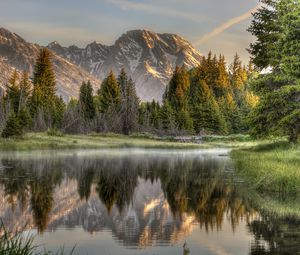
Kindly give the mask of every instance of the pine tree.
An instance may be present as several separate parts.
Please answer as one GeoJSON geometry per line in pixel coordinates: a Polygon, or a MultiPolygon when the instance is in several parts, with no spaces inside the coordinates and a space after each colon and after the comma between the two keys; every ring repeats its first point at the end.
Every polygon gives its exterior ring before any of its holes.
{"type": "Polygon", "coordinates": [[[229,133],[231,134],[240,132],[242,128],[242,118],[239,107],[238,106],[234,100],[233,96],[232,95],[228,93],[228,94],[221,98],[220,101],[220,108],[223,115],[225,119],[227,128],[229,133]]]}
{"type": "Polygon", "coordinates": [[[121,100],[122,99],[121,94],[121,89],[112,71],[111,71],[107,78],[102,83],[101,87],[98,91],[99,100],[100,106],[100,111],[104,113],[105,112],[110,108],[114,108],[117,111],[119,111],[121,100]]]}
{"type": "Polygon", "coordinates": [[[23,131],[27,129],[31,124],[32,119],[29,111],[27,107],[25,106],[26,107],[22,107],[19,112],[17,116],[18,119],[23,131]]]}
{"type": "Polygon", "coordinates": [[[160,110],[159,115],[160,120],[161,124],[161,128],[164,130],[173,130],[176,128],[175,125],[175,115],[174,111],[171,106],[171,105],[168,100],[164,100],[163,104],[160,110]]]}
{"type": "Polygon", "coordinates": [[[7,138],[15,136],[21,136],[23,132],[22,126],[21,125],[19,119],[14,112],[15,111],[11,111],[11,112],[7,121],[4,129],[1,135],[3,138],[7,138]]]}
{"type": "MultiPolygon", "coordinates": [[[[139,100],[139,99],[136,93],[135,86],[132,80],[132,79],[127,80],[126,79],[122,80],[124,89],[121,110],[122,117],[123,127],[122,126],[123,133],[127,135],[137,129],[138,120],[139,100]]],[[[123,76],[125,73],[125,77],[127,77],[125,72],[123,72],[123,76]]]]}
{"type": "Polygon", "coordinates": [[[217,78],[213,87],[214,95],[217,97],[215,98],[220,98],[223,96],[224,96],[229,93],[232,93],[231,90],[230,82],[227,70],[226,69],[226,65],[225,58],[224,56],[220,56],[219,59],[217,66],[218,70],[217,71],[217,78]]]}
{"type": "Polygon", "coordinates": [[[122,68],[117,80],[118,83],[120,87],[123,98],[125,96],[127,84],[128,82],[128,78],[124,68],[122,68]]]}
{"type": "Polygon", "coordinates": [[[7,86],[6,84],[7,95],[6,99],[8,100],[11,106],[13,111],[17,114],[19,110],[20,92],[20,88],[18,84],[19,76],[16,70],[14,70],[14,71],[9,79],[7,86]]]}
{"type": "Polygon", "coordinates": [[[33,86],[33,90],[32,95],[30,99],[30,110],[33,117],[37,117],[37,114],[43,112],[48,127],[51,127],[52,125],[57,126],[60,124],[58,116],[59,114],[55,111],[61,108],[60,106],[61,102],[55,93],[56,91],[56,80],[55,75],[51,61],[51,55],[50,51],[45,48],[42,48],[36,61],[34,69],[33,86]],[[56,105],[58,102],[58,106],[56,105]]]}
{"type": "Polygon", "coordinates": [[[249,29],[252,34],[257,37],[257,41],[249,47],[251,52],[253,61],[260,70],[270,66],[271,72],[267,74],[261,74],[252,84],[253,88],[260,97],[260,101],[251,115],[252,136],[264,136],[273,133],[280,133],[282,131],[289,136],[290,142],[297,143],[300,130],[300,126],[299,122],[300,114],[299,110],[300,100],[300,74],[299,70],[300,60],[300,46],[299,42],[300,38],[299,32],[300,22],[300,6],[298,1],[288,0],[263,0],[264,5],[254,15],[254,19],[249,29]]]}
{"type": "Polygon", "coordinates": [[[28,111],[26,103],[30,93],[30,84],[28,79],[28,75],[25,71],[22,75],[20,82],[18,82],[19,79],[17,71],[15,70],[11,77],[7,86],[7,93],[6,100],[10,103],[11,107],[10,111],[10,115],[7,122],[3,132],[3,137],[17,136],[21,135],[25,129],[27,129],[31,122],[31,118],[28,111]],[[16,127],[12,127],[13,124],[16,127]]]}
{"type": "Polygon", "coordinates": [[[189,101],[190,79],[189,74],[184,66],[180,67],[182,68],[176,67],[176,68],[170,81],[166,91],[164,99],[168,101],[175,112],[175,118],[176,124],[180,129],[189,130],[193,130],[192,121],[189,112],[189,101]]]}
{"type": "Polygon", "coordinates": [[[218,105],[210,89],[204,80],[197,81],[193,81],[191,85],[191,113],[193,120],[196,133],[199,133],[203,131],[206,133],[217,133],[222,134],[226,133],[226,124],[224,119],[221,113],[218,105]]]}
{"type": "Polygon", "coordinates": [[[24,71],[22,74],[22,75],[19,86],[20,90],[20,96],[19,105],[19,109],[26,107],[29,97],[31,93],[31,85],[29,81],[28,73],[24,71]]]}
{"type": "Polygon", "coordinates": [[[147,104],[147,109],[149,113],[150,121],[150,125],[153,127],[157,129],[159,128],[160,120],[159,118],[160,106],[158,102],[157,101],[156,103],[154,99],[152,102],[147,104]]]}
{"type": "Polygon", "coordinates": [[[89,80],[87,83],[83,82],[80,88],[79,101],[79,106],[82,113],[84,117],[85,118],[90,120],[94,118],[96,113],[95,104],[94,105],[93,94],[93,89],[91,84],[89,80]]]}

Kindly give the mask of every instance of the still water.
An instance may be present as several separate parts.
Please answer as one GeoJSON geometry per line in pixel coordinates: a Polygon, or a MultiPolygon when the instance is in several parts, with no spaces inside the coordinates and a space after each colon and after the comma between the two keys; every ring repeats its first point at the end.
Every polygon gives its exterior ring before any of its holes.
{"type": "Polygon", "coordinates": [[[233,172],[233,165],[226,150],[196,150],[182,151],[121,149],[119,150],[56,151],[1,153],[0,158],[0,216],[7,228],[25,231],[23,235],[32,234],[36,236],[34,243],[55,251],[64,245],[66,251],[70,250],[76,245],[75,254],[104,255],[134,254],[181,255],[200,255],[287,254],[300,254],[300,219],[296,217],[279,217],[261,210],[255,194],[233,172]]]}

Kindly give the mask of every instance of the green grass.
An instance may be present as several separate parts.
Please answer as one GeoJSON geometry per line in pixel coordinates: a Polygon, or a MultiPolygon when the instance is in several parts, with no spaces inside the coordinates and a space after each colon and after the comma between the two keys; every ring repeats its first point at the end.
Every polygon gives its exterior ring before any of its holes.
{"type": "Polygon", "coordinates": [[[208,147],[208,146],[190,143],[183,143],[167,141],[162,141],[145,137],[132,136],[134,137],[112,134],[101,134],[79,135],[56,135],[44,133],[30,133],[23,136],[22,138],[0,139],[0,150],[9,151],[17,150],[56,149],[85,149],[108,148],[132,148],[130,147],[144,148],[187,149],[194,149],[202,147],[208,147]]]}
{"type": "Polygon", "coordinates": [[[234,150],[231,154],[234,161],[236,171],[241,176],[254,188],[263,191],[270,191],[281,192],[296,193],[300,192],[300,145],[292,145],[287,142],[281,141],[283,142],[274,142],[259,145],[245,149],[234,150]]]}

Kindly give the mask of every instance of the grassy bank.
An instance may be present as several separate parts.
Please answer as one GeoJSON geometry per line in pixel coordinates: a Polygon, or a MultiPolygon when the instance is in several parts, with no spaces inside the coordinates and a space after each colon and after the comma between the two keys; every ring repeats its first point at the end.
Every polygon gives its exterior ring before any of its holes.
{"type": "Polygon", "coordinates": [[[168,141],[162,141],[140,136],[126,136],[110,134],[94,135],[49,135],[46,133],[29,133],[20,138],[0,139],[0,150],[4,151],[15,150],[57,149],[85,149],[108,148],[129,148],[133,147],[142,148],[164,148],[169,149],[176,148],[180,149],[191,148],[198,148],[204,146],[192,143],[184,143],[168,141]]]}
{"type": "Polygon", "coordinates": [[[283,192],[289,192],[296,193],[300,192],[300,145],[292,145],[286,142],[276,142],[274,143],[260,145],[245,149],[234,150],[231,154],[235,164],[235,168],[238,174],[254,188],[262,191],[283,192]]]}
{"type": "Polygon", "coordinates": [[[201,144],[190,142],[181,142],[167,137],[163,139],[147,135],[137,134],[129,136],[126,136],[114,134],[101,134],[79,135],[67,135],[43,133],[29,133],[20,138],[14,138],[6,139],[0,138],[0,151],[29,150],[54,149],[80,149],[115,148],[137,148],[185,149],[210,148],[241,148],[250,147],[259,143],[252,141],[246,136],[211,137],[205,137],[201,144]]]}

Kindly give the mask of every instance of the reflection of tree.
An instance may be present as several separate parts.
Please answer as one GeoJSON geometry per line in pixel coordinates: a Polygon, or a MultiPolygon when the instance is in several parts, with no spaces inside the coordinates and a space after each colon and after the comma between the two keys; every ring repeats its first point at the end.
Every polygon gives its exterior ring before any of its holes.
{"type": "Polygon", "coordinates": [[[91,186],[93,182],[95,173],[94,169],[91,167],[82,170],[79,175],[78,180],[78,192],[81,199],[85,199],[86,201],[89,199],[91,192],[91,186]]]}
{"type": "Polygon", "coordinates": [[[39,232],[43,232],[47,228],[48,217],[53,205],[53,193],[55,188],[61,181],[63,177],[63,174],[60,168],[57,168],[58,165],[46,162],[41,163],[35,166],[31,165],[31,162],[25,161],[27,162],[8,160],[4,160],[3,164],[10,167],[1,174],[6,177],[0,182],[4,185],[5,196],[8,196],[8,201],[14,201],[14,197],[16,197],[20,203],[21,210],[24,211],[27,206],[27,202],[30,195],[31,194],[30,202],[34,220],[39,232]]]}
{"type": "Polygon", "coordinates": [[[14,212],[16,201],[20,201],[20,207],[21,211],[24,211],[27,206],[29,196],[29,192],[28,183],[29,183],[28,176],[25,175],[26,171],[26,170],[21,167],[16,167],[14,166],[14,162],[9,160],[6,160],[1,163],[6,166],[11,166],[7,169],[4,169],[3,176],[5,177],[0,179],[0,183],[5,186],[4,187],[4,193],[7,198],[8,203],[12,205],[12,209],[14,212]]]}
{"type": "Polygon", "coordinates": [[[31,205],[33,213],[34,220],[39,232],[43,232],[46,228],[48,223],[49,218],[49,214],[52,208],[54,200],[53,195],[55,187],[60,184],[63,177],[62,173],[60,168],[56,168],[51,164],[45,164],[42,171],[40,175],[36,172],[32,179],[30,184],[31,192],[31,205]]]}
{"type": "Polygon", "coordinates": [[[132,199],[133,194],[135,189],[137,185],[137,173],[127,158],[117,164],[113,161],[105,162],[102,167],[101,171],[97,172],[97,185],[96,189],[102,202],[104,203],[109,213],[110,213],[112,208],[115,203],[121,213],[125,206],[128,206],[132,199]]]}
{"type": "Polygon", "coordinates": [[[276,254],[293,255],[300,253],[300,221],[294,219],[271,217],[267,216],[263,216],[262,220],[258,220],[252,221],[249,225],[249,230],[254,234],[255,238],[255,242],[251,246],[251,255],[276,254]],[[267,245],[263,244],[267,243],[267,245]]]}

